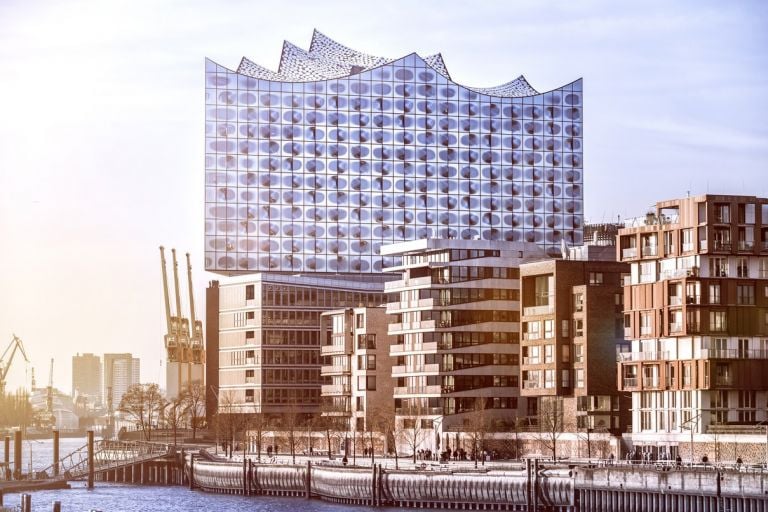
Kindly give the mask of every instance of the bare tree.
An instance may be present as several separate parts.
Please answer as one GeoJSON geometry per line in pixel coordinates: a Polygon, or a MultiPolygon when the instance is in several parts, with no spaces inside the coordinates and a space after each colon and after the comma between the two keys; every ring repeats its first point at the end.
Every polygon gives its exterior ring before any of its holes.
{"type": "MultiPolygon", "coordinates": [[[[464,423],[464,429],[468,436],[471,443],[475,468],[478,466],[478,458],[480,458],[484,449],[485,438],[490,429],[490,422],[486,408],[486,400],[482,397],[476,397],[474,405],[474,409],[464,423]]],[[[485,461],[483,457],[483,466],[485,461]]]]}
{"type": "Polygon", "coordinates": [[[150,441],[153,427],[156,423],[165,407],[165,401],[160,392],[157,384],[137,384],[130,386],[122,398],[118,410],[123,413],[134,419],[143,436],[145,441],[150,441]]]}
{"type": "Polygon", "coordinates": [[[399,469],[399,462],[396,442],[397,424],[395,412],[392,406],[378,406],[369,411],[369,419],[372,425],[382,436],[384,440],[385,452],[391,451],[394,452],[395,464],[395,469],[399,469]]]}
{"type": "Polygon", "coordinates": [[[422,408],[418,405],[411,405],[404,408],[403,417],[402,422],[398,422],[397,427],[397,437],[403,440],[408,447],[412,450],[412,456],[415,465],[417,458],[417,451],[426,438],[428,433],[423,424],[422,419],[423,419],[422,408]]]}
{"type": "Polygon", "coordinates": [[[247,420],[247,415],[241,412],[232,394],[232,393],[225,391],[219,394],[218,409],[215,418],[215,427],[218,438],[224,440],[225,454],[231,458],[236,445],[237,441],[245,427],[247,420]]]}
{"type": "Polygon", "coordinates": [[[196,431],[200,426],[201,421],[205,416],[206,394],[204,385],[197,383],[193,383],[182,395],[190,421],[190,426],[192,430],[192,439],[196,440],[196,431]]]}
{"type": "Polygon", "coordinates": [[[301,414],[298,409],[295,399],[289,404],[288,410],[281,415],[281,426],[287,442],[291,456],[293,465],[296,463],[296,452],[297,436],[298,432],[301,427],[301,414]]]}
{"type": "Polygon", "coordinates": [[[539,431],[537,437],[540,444],[551,452],[553,461],[557,461],[557,444],[559,439],[566,429],[564,419],[562,399],[558,397],[542,397],[539,402],[539,412],[538,416],[539,426],[539,431]]]}
{"type": "Polygon", "coordinates": [[[247,430],[249,431],[255,442],[256,448],[257,459],[260,463],[262,448],[267,437],[266,435],[269,430],[272,423],[269,416],[260,412],[255,412],[247,416],[247,430]]]}
{"type": "Polygon", "coordinates": [[[187,415],[187,406],[183,396],[180,396],[170,401],[166,401],[164,405],[163,416],[164,422],[166,427],[171,429],[173,433],[173,443],[175,447],[177,444],[177,439],[178,429],[184,425],[187,415]]]}

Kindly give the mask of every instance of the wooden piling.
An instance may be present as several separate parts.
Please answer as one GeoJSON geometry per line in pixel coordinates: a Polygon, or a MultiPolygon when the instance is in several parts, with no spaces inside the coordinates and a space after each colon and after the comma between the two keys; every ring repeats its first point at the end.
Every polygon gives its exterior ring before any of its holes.
{"type": "Polygon", "coordinates": [[[87,460],[88,470],[87,489],[93,489],[94,485],[94,430],[87,430],[87,460]]]}
{"type": "Polygon", "coordinates": [[[52,504],[52,512],[61,512],[61,502],[59,501],[54,501],[52,504]]]}
{"type": "Polygon", "coordinates": [[[11,480],[10,461],[10,436],[5,436],[4,441],[4,464],[5,480],[11,480]]]}
{"type": "Polygon", "coordinates": [[[54,429],[53,432],[53,476],[56,477],[59,475],[59,446],[60,434],[58,430],[54,429]]]}
{"type": "Polygon", "coordinates": [[[14,432],[14,469],[13,474],[15,480],[20,480],[22,476],[22,432],[18,430],[14,432]]]}

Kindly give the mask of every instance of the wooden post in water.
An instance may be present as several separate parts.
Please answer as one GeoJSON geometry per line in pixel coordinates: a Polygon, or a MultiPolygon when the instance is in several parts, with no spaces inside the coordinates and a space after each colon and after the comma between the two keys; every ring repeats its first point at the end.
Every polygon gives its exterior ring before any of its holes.
{"type": "Polygon", "coordinates": [[[3,507],[4,503],[3,492],[4,491],[0,490],[0,507],[3,507]]]}
{"type": "Polygon", "coordinates": [[[88,472],[87,489],[93,489],[94,485],[94,430],[87,430],[87,458],[88,472]]]}
{"type": "Polygon", "coordinates": [[[60,434],[58,430],[54,429],[53,432],[53,476],[56,477],[59,475],[59,446],[60,434]]]}
{"type": "Polygon", "coordinates": [[[11,480],[10,461],[10,436],[5,436],[4,441],[4,464],[5,480],[11,480]]]}
{"type": "Polygon", "coordinates": [[[52,505],[52,512],[61,512],[61,502],[59,501],[54,501],[52,505]]]}
{"type": "Polygon", "coordinates": [[[532,495],[531,497],[532,489],[531,483],[532,481],[532,476],[531,459],[526,457],[525,461],[526,471],[526,511],[530,511],[532,508],[532,495]]]}
{"type": "Polygon", "coordinates": [[[22,476],[22,432],[18,430],[14,432],[14,480],[20,480],[22,476]]]}
{"type": "Polygon", "coordinates": [[[534,458],[533,471],[532,487],[533,503],[533,510],[536,511],[538,510],[539,496],[539,460],[534,458]]]}
{"type": "Polygon", "coordinates": [[[305,498],[310,500],[311,496],[311,460],[307,460],[306,472],[305,485],[305,498]]]}
{"type": "Polygon", "coordinates": [[[194,455],[190,455],[190,465],[188,479],[189,486],[189,490],[193,490],[194,488],[194,455]]]}
{"type": "Polygon", "coordinates": [[[32,512],[31,503],[31,494],[22,494],[22,504],[21,502],[22,508],[22,512],[32,512]]]}

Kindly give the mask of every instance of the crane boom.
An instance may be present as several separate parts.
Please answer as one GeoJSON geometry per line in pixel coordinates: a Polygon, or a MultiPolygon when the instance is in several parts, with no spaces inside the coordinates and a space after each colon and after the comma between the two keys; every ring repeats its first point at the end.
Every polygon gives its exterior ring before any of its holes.
{"type": "Polygon", "coordinates": [[[179,289],[178,266],[176,256],[176,252],[175,248],[172,248],[173,269],[174,275],[175,294],[177,311],[177,316],[179,320],[178,328],[181,329],[181,321],[182,315],[180,294],[179,289]]]}
{"type": "Polygon", "coordinates": [[[30,363],[23,345],[22,340],[13,333],[13,339],[3,353],[2,357],[0,357],[0,395],[4,395],[6,384],[6,378],[12,362],[14,358],[16,351],[19,350],[24,358],[25,362],[30,363]]]}
{"type": "Polygon", "coordinates": [[[162,270],[163,284],[164,298],[166,314],[167,326],[167,333],[170,335],[172,331],[171,313],[170,304],[168,284],[167,274],[166,267],[166,262],[164,254],[164,247],[160,245],[159,250],[160,248],[162,270]]]}
{"type": "Polygon", "coordinates": [[[189,303],[190,313],[190,328],[192,332],[190,332],[190,336],[194,336],[195,334],[196,317],[195,315],[194,296],[193,292],[192,271],[191,263],[190,258],[190,254],[186,253],[188,276],[189,303]]]}

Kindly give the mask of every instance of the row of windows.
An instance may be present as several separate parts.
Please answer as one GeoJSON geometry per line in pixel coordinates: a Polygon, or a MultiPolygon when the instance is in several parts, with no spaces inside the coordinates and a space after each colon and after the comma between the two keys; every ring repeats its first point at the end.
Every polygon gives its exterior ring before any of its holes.
{"type": "Polygon", "coordinates": [[[317,369],[268,369],[263,371],[263,384],[320,384],[320,371],[317,369]]]}
{"type": "Polygon", "coordinates": [[[484,279],[519,279],[519,268],[497,267],[446,267],[440,268],[432,269],[432,284],[445,284],[484,279]]]}

